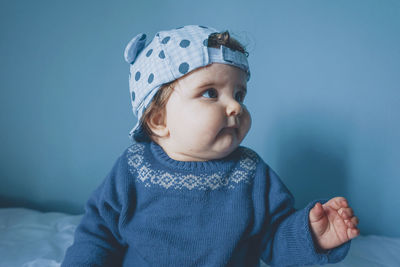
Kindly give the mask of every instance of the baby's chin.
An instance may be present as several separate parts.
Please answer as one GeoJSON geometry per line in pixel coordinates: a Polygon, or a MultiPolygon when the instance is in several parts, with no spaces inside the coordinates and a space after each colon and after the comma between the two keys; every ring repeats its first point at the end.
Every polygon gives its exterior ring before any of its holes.
{"type": "Polygon", "coordinates": [[[236,142],[220,144],[212,149],[212,156],[210,156],[210,159],[219,159],[223,158],[227,156],[237,149],[240,144],[240,142],[236,141],[236,142]]]}
{"type": "Polygon", "coordinates": [[[193,145],[185,145],[187,146],[181,144],[176,146],[164,146],[160,144],[169,156],[174,159],[180,161],[207,161],[221,159],[226,157],[238,148],[242,140],[237,135],[225,134],[227,135],[217,137],[214,141],[201,143],[198,142],[193,145]]]}
{"type": "Polygon", "coordinates": [[[236,144],[228,144],[230,145],[213,144],[215,145],[207,148],[208,149],[203,149],[196,151],[188,151],[184,154],[191,156],[195,161],[205,161],[216,160],[221,159],[226,157],[234,151],[236,150],[240,143],[236,144]]]}
{"type": "Polygon", "coordinates": [[[217,154],[221,155],[220,158],[224,157],[228,155],[234,151],[240,144],[242,140],[242,139],[237,131],[236,130],[235,134],[230,133],[226,133],[222,135],[220,135],[217,139],[215,144],[214,145],[212,150],[217,154]]]}

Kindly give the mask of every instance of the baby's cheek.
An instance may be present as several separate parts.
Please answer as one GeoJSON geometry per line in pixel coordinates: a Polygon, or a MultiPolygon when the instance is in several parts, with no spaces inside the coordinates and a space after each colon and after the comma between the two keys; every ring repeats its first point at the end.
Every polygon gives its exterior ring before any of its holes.
{"type": "Polygon", "coordinates": [[[242,120],[241,122],[243,126],[242,129],[244,135],[243,137],[245,136],[250,129],[251,127],[252,121],[250,113],[245,109],[242,115],[242,120]]]}
{"type": "Polygon", "coordinates": [[[218,110],[220,109],[207,107],[199,110],[195,113],[194,119],[193,123],[194,122],[205,130],[212,130],[219,127],[224,126],[225,121],[225,117],[221,114],[225,114],[218,110]]]}

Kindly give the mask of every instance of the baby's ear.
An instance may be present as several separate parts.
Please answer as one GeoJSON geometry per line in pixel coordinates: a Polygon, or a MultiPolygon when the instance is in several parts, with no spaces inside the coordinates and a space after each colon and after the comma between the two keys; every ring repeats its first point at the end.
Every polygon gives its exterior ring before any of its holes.
{"type": "Polygon", "coordinates": [[[164,138],[169,136],[169,130],[165,122],[165,113],[162,111],[158,111],[153,114],[150,117],[147,122],[147,124],[150,129],[155,135],[156,137],[160,138],[164,138]]]}

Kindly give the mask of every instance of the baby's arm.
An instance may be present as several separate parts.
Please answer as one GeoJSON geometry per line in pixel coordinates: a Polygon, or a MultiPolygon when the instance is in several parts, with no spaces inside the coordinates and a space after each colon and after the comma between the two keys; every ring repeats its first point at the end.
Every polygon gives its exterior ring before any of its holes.
{"type": "Polygon", "coordinates": [[[303,209],[299,210],[294,210],[294,201],[293,197],[279,178],[270,168],[267,179],[268,183],[266,186],[267,191],[265,192],[268,214],[266,228],[262,246],[263,250],[262,255],[262,259],[268,264],[272,266],[300,266],[318,264],[334,263],[343,259],[348,251],[350,244],[347,242],[340,246],[324,252],[314,241],[309,219],[310,210],[314,207],[316,202],[312,202],[303,209]]]}
{"type": "Polygon", "coordinates": [[[349,207],[347,200],[342,197],[335,197],[324,204],[318,203],[310,210],[309,217],[310,225],[315,243],[322,250],[328,250],[336,247],[358,236],[359,234],[359,229],[357,228],[358,220],[351,207],[349,207]]]}
{"type": "Polygon", "coordinates": [[[93,193],[86,206],[86,212],[75,232],[74,244],[70,248],[69,246],[61,267],[100,266],[120,266],[125,250],[122,239],[119,234],[118,228],[121,208],[118,191],[118,186],[116,181],[120,175],[121,171],[118,167],[120,160],[118,160],[113,169],[109,175],[95,192],[93,193]]]}

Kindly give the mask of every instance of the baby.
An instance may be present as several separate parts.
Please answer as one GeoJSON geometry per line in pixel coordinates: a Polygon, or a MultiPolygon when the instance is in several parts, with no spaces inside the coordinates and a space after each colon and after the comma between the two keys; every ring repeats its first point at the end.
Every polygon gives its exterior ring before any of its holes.
{"type": "Polygon", "coordinates": [[[244,104],[250,72],[246,52],[243,46],[226,32],[219,33],[216,29],[193,25],[157,33],[152,41],[146,46],[146,34],[139,34],[130,41],[125,51],[125,58],[130,64],[130,88],[133,110],[139,121],[130,133],[134,143],[119,158],[108,176],[88,201],[85,214],[76,231],[73,245],[68,249],[62,266],[259,266],[260,259],[273,266],[304,265],[332,263],[342,260],[348,251],[351,239],[360,234],[357,228],[358,220],[344,197],[337,197],[327,201],[314,201],[301,210],[295,210],[293,197],[273,170],[252,150],[239,146],[251,127],[251,117],[244,104]]]}

